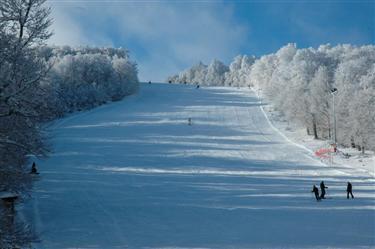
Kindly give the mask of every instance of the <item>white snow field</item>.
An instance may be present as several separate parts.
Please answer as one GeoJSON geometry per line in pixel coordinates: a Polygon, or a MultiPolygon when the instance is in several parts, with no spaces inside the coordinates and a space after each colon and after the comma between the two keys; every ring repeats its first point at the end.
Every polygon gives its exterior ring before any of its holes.
{"type": "Polygon", "coordinates": [[[54,150],[49,159],[38,161],[40,178],[35,184],[31,199],[21,208],[26,220],[33,224],[42,241],[34,247],[39,248],[276,248],[375,248],[375,179],[364,171],[337,166],[332,168],[315,159],[311,152],[288,141],[272,128],[260,108],[260,104],[254,93],[242,89],[226,88],[197,88],[193,86],[161,84],[142,84],[140,93],[135,96],[57,121],[50,128],[54,150]],[[326,200],[317,203],[311,192],[313,184],[318,185],[323,179],[328,187],[326,200]],[[352,182],[355,199],[346,199],[346,181],[352,182]],[[188,118],[192,119],[192,125],[188,125],[188,118]]]}

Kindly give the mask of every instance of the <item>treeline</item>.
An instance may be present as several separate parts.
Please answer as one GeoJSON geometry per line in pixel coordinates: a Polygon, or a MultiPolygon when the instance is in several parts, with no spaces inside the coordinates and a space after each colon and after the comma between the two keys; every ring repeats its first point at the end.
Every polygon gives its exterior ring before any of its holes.
{"type": "Polygon", "coordinates": [[[137,91],[139,87],[139,83],[137,73],[137,67],[135,63],[129,60],[128,51],[121,48],[92,48],[88,47],[76,48],[72,48],[68,46],[62,47],[49,47],[43,48],[45,54],[52,54],[51,59],[53,65],[44,84],[50,92],[49,96],[53,106],[52,111],[55,116],[60,116],[66,113],[95,107],[109,101],[116,101],[137,91]]]}
{"type": "Polygon", "coordinates": [[[50,14],[51,10],[44,6],[45,0],[1,0],[0,5],[0,147],[0,192],[23,192],[30,188],[31,181],[29,174],[30,166],[28,160],[28,155],[41,156],[46,155],[49,149],[41,128],[42,124],[70,112],[92,108],[107,102],[119,100],[125,96],[136,92],[139,86],[137,74],[137,65],[129,60],[128,51],[120,48],[90,48],[50,47],[45,43],[52,34],[49,30],[51,23],[50,14]]]}
{"type": "Polygon", "coordinates": [[[375,150],[375,46],[371,45],[365,46],[339,45],[335,46],[323,45],[317,48],[298,49],[295,44],[289,44],[280,49],[275,53],[258,57],[242,55],[236,57],[229,67],[216,60],[208,66],[201,63],[167,79],[170,83],[196,83],[205,85],[251,87],[258,90],[282,113],[290,120],[305,126],[308,133],[314,135],[315,138],[334,139],[333,124],[333,98],[335,98],[336,133],[338,144],[356,147],[364,151],[366,149],[375,150]],[[220,70],[210,70],[215,65],[220,65],[220,70]]]}

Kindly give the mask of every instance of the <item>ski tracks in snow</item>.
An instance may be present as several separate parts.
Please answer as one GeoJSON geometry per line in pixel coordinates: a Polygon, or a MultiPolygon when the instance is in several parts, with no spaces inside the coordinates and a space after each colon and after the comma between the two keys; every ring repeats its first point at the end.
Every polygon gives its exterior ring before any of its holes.
{"type": "Polygon", "coordinates": [[[32,221],[40,233],[43,244],[36,246],[43,248],[200,248],[248,248],[313,247],[322,245],[327,248],[364,246],[373,245],[370,235],[375,230],[371,222],[372,214],[368,207],[374,202],[372,184],[366,182],[359,186],[356,202],[348,202],[345,197],[318,203],[310,195],[312,182],[328,179],[332,180],[329,191],[341,197],[341,182],[347,179],[347,175],[330,168],[311,156],[312,152],[288,139],[272,125],[261,106],[255,103],[254,92],[245,93],[231,88],[199,88],[162,84],[143,84],[140,98],[136,96],[55,122],[54,140],[58,145],[55,155],[39,164],[43,177],[38,183],[29,213],[33,214],[32,221]],[[193,123],[190,127],[187,122],[191,116],[193,123]],[[54,167],[54,172],[47,172],[48,167],[54,167]],[[63,217],[57,218],[56,209],[63,217]],[[318,245],[315,237],[315,233],[320,239],[318,245]],[[339,230],[332,224],[340,224],[339,230]]]}

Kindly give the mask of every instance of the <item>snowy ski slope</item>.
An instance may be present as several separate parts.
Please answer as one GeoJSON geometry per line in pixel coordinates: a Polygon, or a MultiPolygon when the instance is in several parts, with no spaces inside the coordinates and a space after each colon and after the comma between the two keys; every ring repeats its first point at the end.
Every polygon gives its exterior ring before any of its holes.
{"type": "Polygon", "coordinates": [[[204,88],[196,89],[192,86],[160,84],[143,84],[138,95],[60,120],[51,126],[52,143],[55,151],[50,158],[38,162],[42,177],[35,185],[32,199],[22,208],[25,218],[34,225],[42,240],[35,248],[284,248],[375,248],[375,179],[361,171],[337,167],[333,169],[317,161],[308,151],[289,142],[271,127],[261,110],[258,100],[252,92],[231,88],[204,88]],[[321,202],[315,200],[311,192],[313,184],[319,185],[322,179],[328,187],[327,199],[321,202]],[[346,181],[352,181],[355,199],[346,200],[346,181]],[[192,126],[188,125],[188,117],[192,118],[192,126]]]}

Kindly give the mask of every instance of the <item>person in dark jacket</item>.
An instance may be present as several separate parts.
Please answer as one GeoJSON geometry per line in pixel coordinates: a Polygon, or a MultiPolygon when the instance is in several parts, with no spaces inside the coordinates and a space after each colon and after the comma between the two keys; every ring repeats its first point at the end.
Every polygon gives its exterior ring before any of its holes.
{"type": "Polygon", "coordinates": [[[347,184],[347,199],[349,199],[349,193],[353,199],[354,197],[352,193],[352,185],[349,181],[347,184]]]}
{"type": "Polygon", "coordinates": [[[326,187],[323,180],[320,184],[321,193],[320,197],[321,199],[325,199],[325,195],[326,193],[325,189],[329,187],[326,187]]]}
{"type": "Polygon", "coordinates": [[[315,195],[317,201],[320,201],[321,200],[319,196],[319,192],[318,188],[314,185],[313,186],[313,190],[310,192],[313,192],[315,195]]]}
{"type": "Polygon", "coordinates": [[[35,162],[33,162],[32,167],[30,173],[31,174],[38,174],[35,162]]]}

